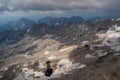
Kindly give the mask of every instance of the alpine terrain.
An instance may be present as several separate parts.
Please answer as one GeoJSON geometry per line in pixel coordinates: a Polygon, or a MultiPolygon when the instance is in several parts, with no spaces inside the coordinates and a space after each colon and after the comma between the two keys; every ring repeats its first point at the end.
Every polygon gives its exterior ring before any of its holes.
{"type": "Polygon", "coordinates": [[[97,18],[86,20],[81,17],[77,16],[74,16],[69,18],[65,17],[61,17],[57,18],[53,17],[46,17],[38,20],[37,22],[26,18],[22,18],[22,19],[16,21],[12,21],[5,24],[0,25],[0,80],[120,80],[120,18],[97,18]],[[51,76],[49,77],[45,76],[45,72],[47,67],[46,62],[50,61],[53,72],[51,76]]]}

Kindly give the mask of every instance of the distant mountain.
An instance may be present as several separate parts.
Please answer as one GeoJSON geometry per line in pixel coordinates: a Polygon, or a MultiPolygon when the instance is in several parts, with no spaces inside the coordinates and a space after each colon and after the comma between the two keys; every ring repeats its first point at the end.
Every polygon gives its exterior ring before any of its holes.
{"type": "Polygon", "coordinates": [[[12,27],[15,26],[15,22],[12,21],[5,24],[1,25],[0,26],[0,32],[7,30],[12,30],[12,27]]]}
{"type": "Polygon", "coordinates": [[[69,18],[63,17],[58,18],[50,17],[46,17],[39,20],[39,23],[42,24],[44,23],[50,26],[57,27],[65,25],[63,24],[74,23],[80,23],[84,22],[84,19],[82,17],[76,16],[74,16],[69,18]]]}
{"type": "MultiPolygon", "coordinates": [[[[63,26],[67,24],[74,23],[83,23],[84,21],[85,20],[81,17],[77,16],[74,16],[69,18],[65,17],[61,17],[57,18],[53,17],[46,17],[39,20],[38,19],[39,24],[47,24],[49,26],[54,28],[63,26]]],[[[12,30],[16,31],[20,30],[24,30],[25,28],[25,30],[30,28],[30,26],[31,28],[34,23],[35,25],[35,21],[25,18],[23,18],[19,19],[19,20],[14,22],[12,21],[2,25],[0,25],[0,32],[7,30],[9,31],[12,30]]]]}
{"type": "Polygon", "coordinates": [[[34,24],[36,23],[32,20],[30,20],[26,18],[23,18],[21,19],[16,22],[14,27],[12,28],[16,30],[23,29],[27,29],[31,27],[32,27],[33,23],[34,24]]]}
{"type": "Polygon", "coordinates": [[[28,31],[27,29],[27,33],[32,36],[34,37],[38,36],[36,37],[42,37],[46,34],[52,34],[50,33],[54,31],[54,29],[52,27],[47,25],[48,24],[34,24],[28,31]]]}
{"type": "Polygon", "coordinates": [[[84,22],[84,19],[82,17],[76,16],[71,17],[69,18],[69,22],[74,23],[80,23],[84,22]]]}
{"type": "Polygon", "coordinates": [[[30,20],[26,18],[21,18],[21,19],[15,22],[12,21],[2,25],[0,25],[0,33],[2,31],[9,30],[13,30],[17,31],[18,30],[27,29],[31,27],[32,27],[33,23],[34,24],[36,23],[32,20],[30,20]]]}

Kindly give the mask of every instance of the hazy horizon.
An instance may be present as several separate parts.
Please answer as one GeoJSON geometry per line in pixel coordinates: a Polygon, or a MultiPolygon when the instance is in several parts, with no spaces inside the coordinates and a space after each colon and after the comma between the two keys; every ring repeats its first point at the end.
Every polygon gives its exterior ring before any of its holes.
{"type": "Polygon", "coordinates": [[[39,19],[40,18],[48,16],[57,17],[64,16],[68,17],[73,16],[80,16],[84,18],[100,17],[109,18],[113,18],[120,17],[120,4],[120,0],[88,0],[0,0],[0,24],[7,23],[5,22],[17,20],[21,18],[29,18],[35,20],[39,19]]]}

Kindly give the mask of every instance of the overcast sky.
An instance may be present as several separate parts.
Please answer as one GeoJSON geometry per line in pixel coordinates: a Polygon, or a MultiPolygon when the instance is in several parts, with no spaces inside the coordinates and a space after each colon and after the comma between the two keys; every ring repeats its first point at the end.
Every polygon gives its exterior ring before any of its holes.
{"type": "Polygon", "coordinates": [[[32,16],[68,16],[77,15],[86,17],[87,15],[87,17],[92,16],[107,16],[112,17],[110,16],[114,17],[119,16],[120,12],[120,0],[0,0],[0,17],[4,18],[5,17],[15,17],[32,16]]]}

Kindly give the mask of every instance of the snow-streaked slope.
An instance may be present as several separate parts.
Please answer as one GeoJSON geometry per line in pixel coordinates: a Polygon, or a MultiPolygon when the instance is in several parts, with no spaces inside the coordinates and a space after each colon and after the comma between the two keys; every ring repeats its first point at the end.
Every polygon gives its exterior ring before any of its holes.
{"type": "Polygon", "coordinates": [[[103,42],[103,44],[104,44],[111,47],[111,49],[118,51],[120,51],[120,27],[118,26],[114,26],[112,27],[106,32],[106,36],[103,42]]]}

